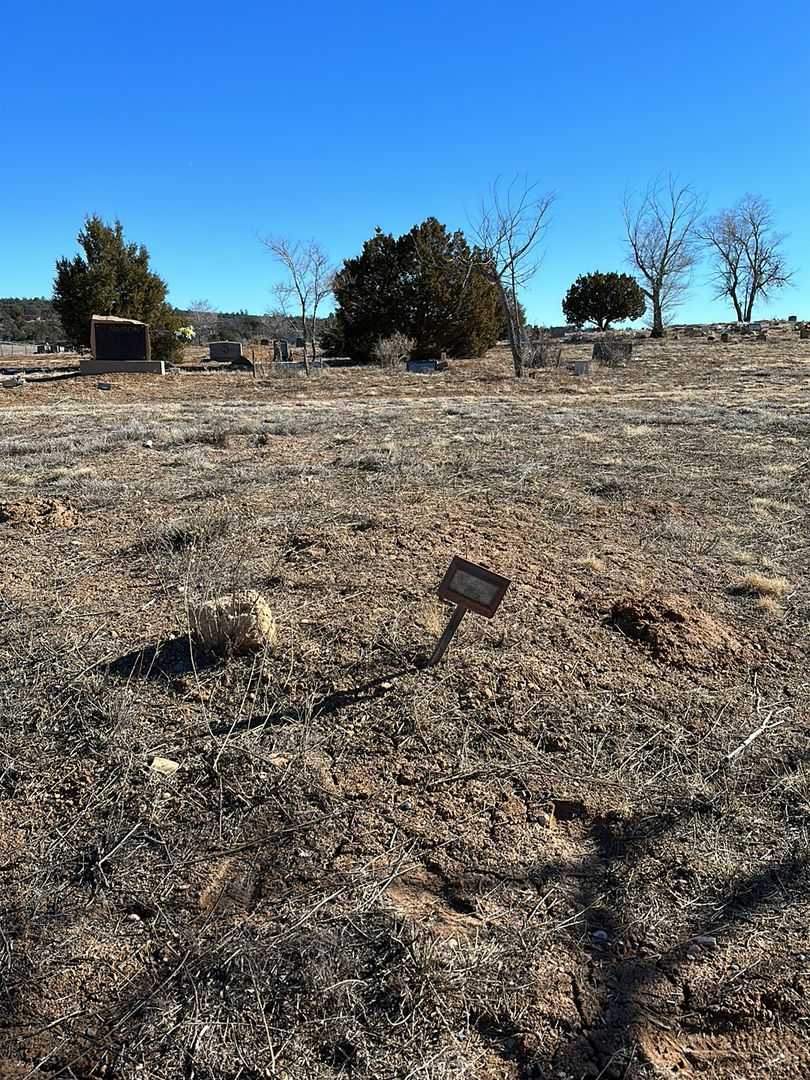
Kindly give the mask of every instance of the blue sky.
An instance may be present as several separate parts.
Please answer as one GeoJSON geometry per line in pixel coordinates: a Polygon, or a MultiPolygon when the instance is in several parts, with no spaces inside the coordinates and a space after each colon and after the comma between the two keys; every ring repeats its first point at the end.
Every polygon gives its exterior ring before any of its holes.
{"type": "MultiPolygon", "coordinates": [[[[517,3],[445,2],[311,4],[146,2],[132,5],[34,2],[5,9],[0,84],[0,162],[13,164],[0,170],[0,295],[50,295],[55,257],[75,252],[75,236],[87,212],[121,218],[128,238],[145,242],[178,307],[202,296],[222,310],[270,308],[276,270],[257,237],[269,233],[319,240],[336,262],[357,252],[376,225],[400,233],[431,214],[453,227],[465,227],[495,177],[526,176],[556,194],[543,268],[523,298],[533,322],[561,323],[560,299],[576,275],[592,270],[625,269],[621,214],[622,194],[669,170],[702,191],[709,209],[725,208],[749,190],[771,199],[797,282],[760,314],[810,313],[810,90],[805,53],[810,34],[810,6],[803,0],[659,3],[517,3]]],[[[713,303],[701,269],[680,319],[725,318],[728,309],[713,303]]]]}

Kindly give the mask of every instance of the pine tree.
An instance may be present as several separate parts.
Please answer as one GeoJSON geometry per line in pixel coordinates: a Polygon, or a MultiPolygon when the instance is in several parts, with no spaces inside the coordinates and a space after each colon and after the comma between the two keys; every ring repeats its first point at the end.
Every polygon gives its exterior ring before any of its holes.
{"type": "Polygon", "coordinates": [[[110,315],[139,320],[149,324],[153,355],[157,359],[170,359],[180,346],[173,332],[179,324],[176,314],[166,300],[167,284],[159,275],[149,269],[149,255],[145,245],[125,242],[121,221],[108,224],[95,214],[86,218],[77,240],[84,254],[57,259],[53,303],[69,340],[78,347],[89,347],[92,314],[110,315]]]}

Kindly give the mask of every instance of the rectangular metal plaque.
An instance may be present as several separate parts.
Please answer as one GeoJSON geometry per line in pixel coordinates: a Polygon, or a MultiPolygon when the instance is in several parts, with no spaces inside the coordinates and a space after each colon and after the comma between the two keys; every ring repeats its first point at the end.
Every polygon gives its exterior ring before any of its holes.
{"type": "Polygon", "coordinates": [[[509,580],[484,568],[459,557],[454,557],[439,587],[440,598],[489,618],[495,614],[510,584],[509,580]]]}

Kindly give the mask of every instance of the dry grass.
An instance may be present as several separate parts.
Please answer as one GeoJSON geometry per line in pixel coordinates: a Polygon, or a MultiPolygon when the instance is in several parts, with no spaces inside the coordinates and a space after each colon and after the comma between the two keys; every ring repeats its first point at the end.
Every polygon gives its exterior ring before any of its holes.
{"type": "MultiPolygon", "coordinates": [[[[740,344],[722,368],[706,340],[641,343],[627,368],[597,368],[587,384],[555,369],[515,383],[503,355],[456,364],[436,379],[344,370],[311,382],[230,376],[117,377],[108,393],[81,379],[7,393],[0,434],[5,450],[0,608],[0,952],[4,999],[2,1075],[133,1078],[428,1078],[646,1080],[669,1075],[787,1080],[810,1070],[806,1000],[810,786],[807,750],[808,511],[810,426],[795,409],[807,383],[810,345],[772,336],[766,344],[740,344]],[[210,656],[197,647],[188,614],[200,600],[252,590],[267,597],[280,630],[274,643],[248,656],[210,656]],[[454,553],[485,563],[513,580],[495,620],[467,617],[439,668],[417,666],[447,622],[435,586],[454,553]],[[729,591],[734,573],[761,580],[768,566],[791,568],[789,589],[729,591]],[[764,493],[785,508],[753,515],[750,502],[764,493]],[[67,508],[58,527],[43,507],[56,496],[67,508]],[[179,763],[172,776],[154,771],[155,757],[179,763]]],[[[565,346],[564,362],[589,350],[565,346]]]]}
{"type": "Polygon", "coordinates": [[[759,573],[750,573],[739,580],[735,585],[735,591],[757,595],[762,597],[777,598],[783,597],[788,589],[788,583],[783,577],[769,577],[759,573]]]}
{"type": "Polygon", "coordinates": [[[581,565],[595,573],[602,573],[605,568],[604,562],[596,556],[591,555],[584,557],[581,561],[581,565]]]}

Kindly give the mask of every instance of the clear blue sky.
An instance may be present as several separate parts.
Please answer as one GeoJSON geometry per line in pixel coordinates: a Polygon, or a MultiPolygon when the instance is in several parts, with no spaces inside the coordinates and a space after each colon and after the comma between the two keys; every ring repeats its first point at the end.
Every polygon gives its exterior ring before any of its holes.
{"type": "MultiPolygon", "coordinates": [[[[135,5],[34,0],[5,8],[0,69],[0,295],[50,295],[55,258],[75,251],[75,237],[86,212],[121,218],[128,238],[145,242],[178,307],[202,296],[222,310],[265,311],[276,271],[256,235],[274,233],[320,241],[336,261],[355,253],[376,225],[399,233],[429,215],[463,228],[495,176],[526,175],[557,195],[543,269],[524,298],[532,321],[561,322],[560,299],[580,272],[625,268],[620,209],[623,193],[668,170],[699,187],[711,209],[725,208],[748,190],[769,197],[787,241],[798,287],[785,291],[769,312],[810,314],[810,80],[807,67],[810,15],[808,0],[611,3],[438,2],[267,4],[144,1],[135,5]]],[[[724,318],[699,272],[682,319],[724,318]]]]}

